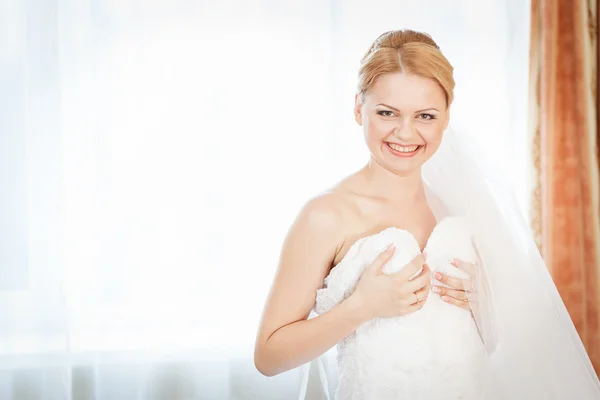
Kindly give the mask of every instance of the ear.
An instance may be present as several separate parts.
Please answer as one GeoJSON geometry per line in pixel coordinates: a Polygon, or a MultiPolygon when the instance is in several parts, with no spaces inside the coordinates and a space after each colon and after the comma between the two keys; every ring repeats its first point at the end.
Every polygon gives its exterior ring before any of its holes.
{"type": "Polygon", "coordinates": [[[362,126],[362,103],[360,98],[358,94],[355,94],[355,95],[354,116],[357,123],[361,126],[362,126]]]}

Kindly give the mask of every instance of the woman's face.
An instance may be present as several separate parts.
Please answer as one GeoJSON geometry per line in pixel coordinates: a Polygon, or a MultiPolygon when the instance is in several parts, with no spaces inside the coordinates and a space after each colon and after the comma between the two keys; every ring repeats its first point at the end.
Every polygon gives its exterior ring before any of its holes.
{"type": "Polygon", "coordinates": [[[357,96],[355,110],[355,119],[363,128],[366,143],[374,160],[384,167],[397,173],[408,174],[419,171],[424,162],[428,160],[439,147],[443,133],[449,121],[449,112],[446,105],[445,93],[436,81],[416,75],[403,73],[390,73],[380,76],[362,101],[357,96]]]}

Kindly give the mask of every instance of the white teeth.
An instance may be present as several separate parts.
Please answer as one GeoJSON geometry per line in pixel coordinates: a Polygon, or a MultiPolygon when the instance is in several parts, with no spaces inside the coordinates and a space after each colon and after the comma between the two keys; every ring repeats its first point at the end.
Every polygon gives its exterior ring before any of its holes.
{"type": "Polygon", "coordinates": [[[400,146],[397,145],[392,143],[388,143],[389,147],[397,151],[405,153],[408,153],[416,151],[419,146],[412,146],[408,147],[400,146]]]}

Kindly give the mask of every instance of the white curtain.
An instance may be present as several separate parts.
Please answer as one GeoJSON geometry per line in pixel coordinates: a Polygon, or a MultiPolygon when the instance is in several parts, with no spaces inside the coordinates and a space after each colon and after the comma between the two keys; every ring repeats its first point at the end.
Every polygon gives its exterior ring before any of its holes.
{"type": "Polygon", "coordinates": [[[136,399],[294,399],[300,385],[298,369],[270,379],[255,372],[252,359],[254,336],[285,232],[304,202],[365,163],[368,157],[359,128],[353,122],[352,109],[358,61],[373,39],[386,30],[408,28],[429,32],[455,66],[457,85],[453,124],[477,134],[480,144],[512,183],[526,214],[529,184],[526,127],[529,3],[517,0],[338,1],[306,0],[201,1],[79,0],[0,0],[0,398],[10,400],[50,399],[103,400],[136,399]]]}

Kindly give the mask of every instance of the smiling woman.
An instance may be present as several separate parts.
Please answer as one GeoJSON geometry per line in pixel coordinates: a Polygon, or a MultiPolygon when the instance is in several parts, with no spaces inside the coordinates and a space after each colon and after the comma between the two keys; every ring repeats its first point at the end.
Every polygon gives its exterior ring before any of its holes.
{"type": "MultiPolygon", "coordinates": [[[[429,267],[423,265],[424,258],[417,254],[405,271],[395,274],[393,278],[385,278],[378,273],[392,256],[392,247],[363,267],[367,271],[356,285],[356,291],[349,290],[343,302],[314,319],[305,320],[314,304],[314,292],[320,288],[331,267],[343,262],[356,241],[389,227],[398,227],[416,237],[418,248],[423,249],[436,223],[436,218],[428,203],[426,189],[421,176],[421,166],[437,152],[448,124],[454,85],[451,66],[430,37],[424,34],[408,30],[389,32],[380,36],[363,58],[359,74],[359,85],[355,100],[355,120],[363,128],[365,140],[371,156],[366,166],[344,179],[328,192],[311,200],[298,216],[285,241],[275,282],[267,305],[257,341],[255,357],[257,368],[266,375],[272,375],[297,366],[320,355],[339,342],[352,342],[359,337],[363,324],[374,319],[416,315],[426,302],[430,292],[429,267]]],[[[342,373],[338,398],[386,398],[392,394],[404,398],[431,398],[437,393],[425,391],[416,380],[409,384],[398,379],[391,387],[374,376],[360,378],[362,372],[349,365],[361,364],[360,354],[356,354],[339,363],[342,373]],[[387,387],[390,393],[381,392],[376,387],[387,387]]],[[[443,378],[433,373],[426,378],[440,382],[443,378]]],[[[357,351],[352,347],[344,353],[357,351]]],[[[376,371],[385,370],[374,365],[376,371]]]]}
{"type": "Polygon", "coordinates": [[[364,129],[366,143],[372,155],[377,152],[404,158],[410,158],[411,160],[401,161],[391,158],[389,162],[395,162],[397,171],[410,171],[430,158],[439,147],[443,133],[449,122],[450,113],[448,99],[452,97],[443,91],[437,81],[411,72],[394,72],[382,75],[376,80],[368,92],[363,90],[356,96],[355,119],[364,129]],[[410,93],[410,99],[403,94],[410,93]]]}
{"type": "Polygon", "coordinates": [[[401,399],[488,400],[538,398],[565,398],[594,399],[600,396],[600,385],[588,357],[531,237],[523,234],[523,225],[518,207],[492,191],[488,176],[480,174],[476,155],[469,154],[460,138],[447,130],[454,87],[453,68],[430,36],[409,29],[385,32],[372,45],[362,61],[354,112],[356,122],[362,126],[370,157],[366,165],[307,202],[288,231],[281,252],[278,268],[264,311],[255,346],[255,366],[266,376],[276,375],[321,357],[334,346],[338,349],[336,400],[401,399]],[[544,366],[532,371],[531,360],[544,366]],[[517,382],[527,374],[527,382],[517,382]]]}

